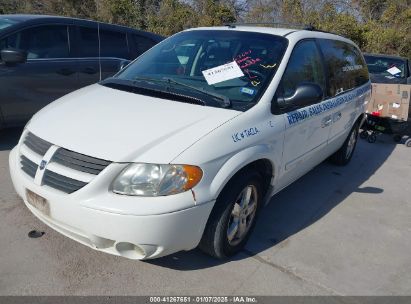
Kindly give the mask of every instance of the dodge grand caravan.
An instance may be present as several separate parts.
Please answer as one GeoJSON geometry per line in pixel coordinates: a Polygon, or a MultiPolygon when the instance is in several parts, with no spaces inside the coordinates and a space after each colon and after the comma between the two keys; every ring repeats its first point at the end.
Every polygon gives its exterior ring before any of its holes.
{"type": "Polygon", "coordinates": [[[310,30],[298,30],[240,26],[191,29],[181,32],[163,41],[144,54],[114,77],[71,93],[42,109],[27,125],[18,144],[10,153],[10,172],[16,191],[33,214],[49,226],[70,238],[97,250],[134,259],[148,259],[198,247],[216,258],[225,258],[238,252],[247,242],[262,208],[272,196],[329,157],[338,165],[345,165],[350,161],[356,145],[359,126],[364,118],[364,108],[370,97],[369,75],[362,54],[353,42],[337,35],[310,30]]]}

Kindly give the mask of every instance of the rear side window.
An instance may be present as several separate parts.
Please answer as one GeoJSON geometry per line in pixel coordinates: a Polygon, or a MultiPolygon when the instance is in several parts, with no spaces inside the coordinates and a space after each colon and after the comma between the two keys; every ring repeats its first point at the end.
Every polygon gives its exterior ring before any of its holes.
{"type": "Polygon", "coordinates": [[[97,28],[79,27],[78,28],[78,42],[79,44],[77,48],[77,57],[98,57],[99,55],[99,48],[98,33],[97,28]]]}
{"type": "Polygon", "coordinates": [[[131,51],[132,54],[134,58],[136,58],[147,50],[151,48],[152,46],[156,44],[155,42],[148,38],[138,35],[132,35],[132,38],[134,42],[135,49],[131,51]]]}
{"type": "Polygon", "coordinates": [[[310,40],[300,42],[295,46],[291,55],[285,72],[284,73],[279,89],[279,94],[285,97],[289,97],[293,95],[298,85],[308,82],[318,84],[324,91],[325,87],[325,83],[324,70],[320,54],[315,42],[310,40]]]}
{"type": "Polygon", "coordinates": [[[318,39],[320,46],[325,58],[326,64],[327,76],[329,80],[329,86],[327,96],[333,97],[345,91],[361,86],[369,81],[369,77],[367,67],[359,50],[354,46],[345,42],[325,39],[318,39]]]}
{"type": "Polygon", "coordinates": [[[129,59],[127,39],[125,33],[104,30],[100,30],[101,50],[101,57],[113,57],[125,59],[129,59]]]}
{"type": "Polygon", "coordinates": [[[1,43],[3,48],[14,48],[27,51],[28,55],[28,59],[62,58],[69,58],[69,48],[67,26],[54,25],[52,26],[42,26],[30,28],[9,36],[1,43]]]}

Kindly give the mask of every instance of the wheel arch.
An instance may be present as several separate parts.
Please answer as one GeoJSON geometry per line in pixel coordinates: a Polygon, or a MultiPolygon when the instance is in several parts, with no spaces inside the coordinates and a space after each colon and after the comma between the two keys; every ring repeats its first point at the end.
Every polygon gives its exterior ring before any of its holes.
{"type": "Polygon", "coordinates": [[[240,174],[248,170],[254,170],[260,173],[264,181],[263,190],[265,195],[268,191],[273,179],[276,175],[276,168],[275,163],[269,156],[273,151],[269,149],[269,147],[265,145],[251,147],[231,157],[217,173],[210,186],[210,191],[216,199],[227,186],[231,180],[235,179],[240,174]]]}
{"type": "Polygon", "coordinates": [[[357,118],[355,122],[355,124],[358,124],[359,128],[361,128],[363,124],[364,123],[366,118],[366,114],[365,113],[361,113],[357,118]]]}

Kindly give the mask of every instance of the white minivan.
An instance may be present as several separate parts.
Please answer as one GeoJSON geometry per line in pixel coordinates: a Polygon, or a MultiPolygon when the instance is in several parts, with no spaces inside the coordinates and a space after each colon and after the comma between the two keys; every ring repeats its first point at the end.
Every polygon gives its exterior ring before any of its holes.
{"type": "Polygon", "coordinates": [[[362,54],[352,41],[336,35],[313,30],[279,29],[265,27],[225,26],[191,29],[176,34],[150,49],[114,77],[71,93],[47,106],[37,113],[27,125],[18,144],[10,153],[10,170],[15,189],[32,213],[49,226],[70,238],[97,250],[134,259],[150,259],[197,247],[216,258],[224,258],[239,252],[247,241],[263,206],[275,194],[329,157],[339,166],[350,162],[357,140],[358,130],[364,118],[365,105],[370,97],[369,75],[362,54]]]}

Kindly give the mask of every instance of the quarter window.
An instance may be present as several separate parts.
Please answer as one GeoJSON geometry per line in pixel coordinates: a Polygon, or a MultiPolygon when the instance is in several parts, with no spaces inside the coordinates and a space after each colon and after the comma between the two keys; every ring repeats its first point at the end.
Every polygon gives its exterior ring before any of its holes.
{"type": "Polygon", "coordinates": [[[300,42],[295,46],[290,58],[279,87],[279,95],[285,97],[289,97],[293,95],[297,87],[302,83],[314,83],[319,85],[324,91],[325,83],[324,71],[320,54],[315,42],[310,40],[300,42]]]}
{"type": "Polygon", "coordinates": [[[3,48],[14,48],[27,51],[27,59],[50,58],[64,58],[69,57],[69,46],[68,41],[67,26],[41,26],[24,30],[8,37],[2,43],[3,48]]]}
{"type": "Polygon", "coordinates": [[[329,80],[329,86],[327,96],[333,97],[343,92],[365,84],[369,81],[368,70],[360,51],[353,45],[340,41],[324,39],[319,39],[320,46],[325,58],[327,70],[327,76],[329,80]]]}

